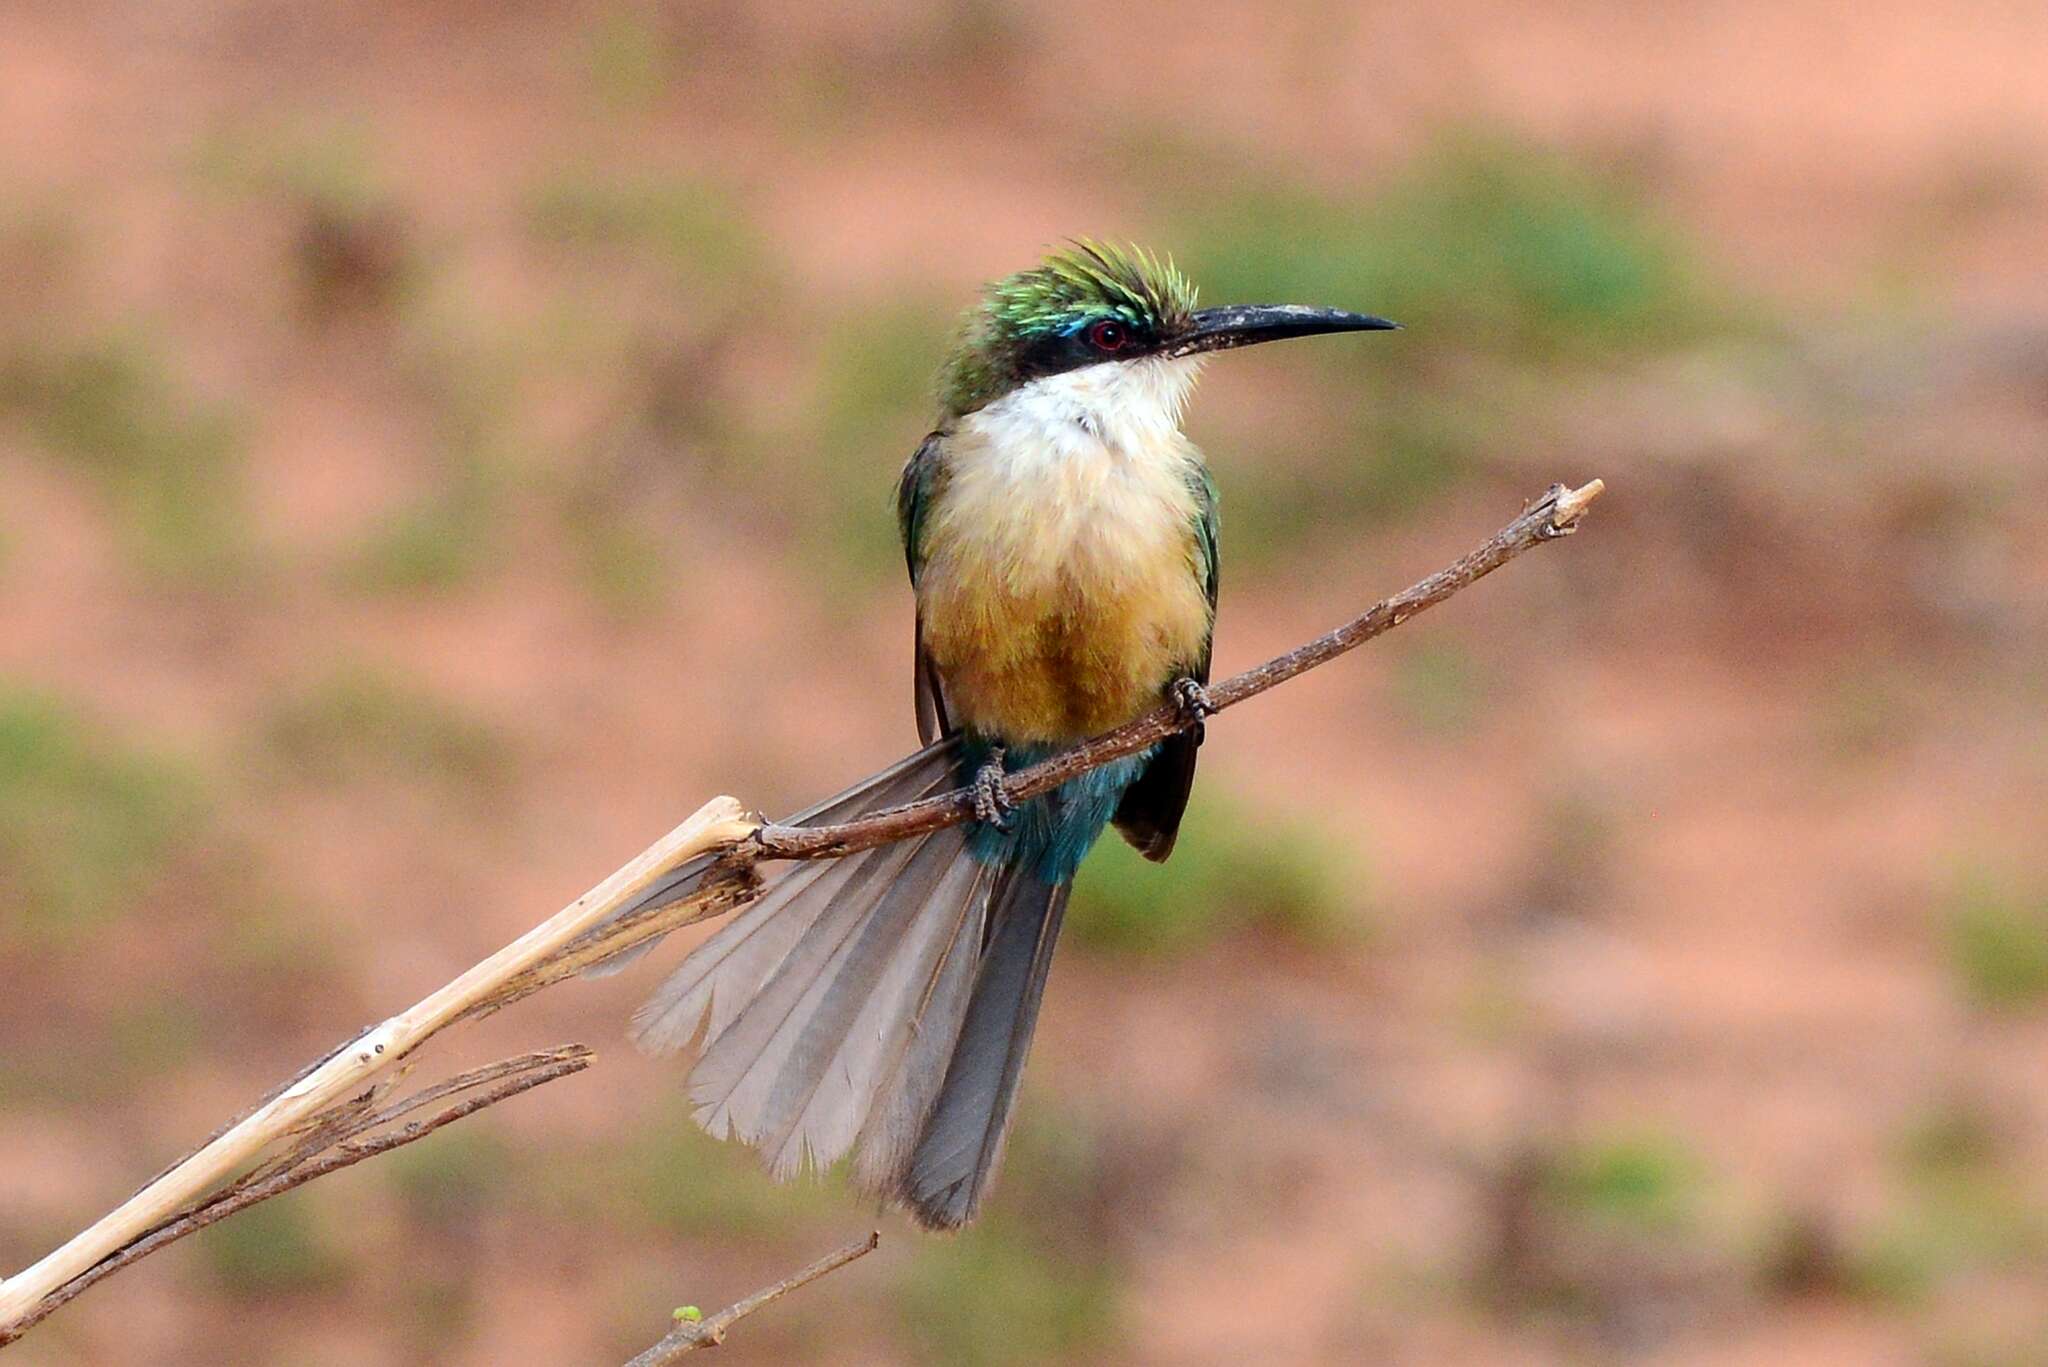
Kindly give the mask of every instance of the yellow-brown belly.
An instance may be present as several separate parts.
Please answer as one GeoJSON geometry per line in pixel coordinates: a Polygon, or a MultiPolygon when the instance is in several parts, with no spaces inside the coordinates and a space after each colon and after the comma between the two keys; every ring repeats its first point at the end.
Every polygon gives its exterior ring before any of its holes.
{"type": "Polygon", "coordinates": [[[925,645],[938,669],[953,723],[1014,743],[1073,741],[1122,723],[1158,705],[1167,686],[1202,658],[1210,630],[1210,610],[1197,548],[1194,498],[1178,466],[1138,471],[1083,467],[1052,483],[1020,491],[995,479],[953,478],[933,519],[918,587],[925,645]]]}
{"type": "Polygon", "coordinates": [[[1071,741],[1116,726],[1158,705],[1166,687],[1198,658],[1207,602],[1197,592],[1154,596],[1124,604],[1104,603],[1099,596],[1076,593],[1063,608],[1053,603],[984,598],[976,611],[954,618],[945,605],[937,608],[938,627],[927,623],[926,642],[945,687],[953,722],[1014,743],[1071,741]]]}

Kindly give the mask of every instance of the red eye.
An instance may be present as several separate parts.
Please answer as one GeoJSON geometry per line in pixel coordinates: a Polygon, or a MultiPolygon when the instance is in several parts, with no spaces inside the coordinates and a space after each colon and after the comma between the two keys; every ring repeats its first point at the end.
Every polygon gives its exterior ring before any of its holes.
{"type": "Polygon", "coordinates": [[[1108,320],[1095,322],[1089,329],[1087,336],[1091,345],[1098,350],[1107,353],[1112,353],[1123,349],[1130,340],[1129,330],[1122,324],[1108,320]]]}

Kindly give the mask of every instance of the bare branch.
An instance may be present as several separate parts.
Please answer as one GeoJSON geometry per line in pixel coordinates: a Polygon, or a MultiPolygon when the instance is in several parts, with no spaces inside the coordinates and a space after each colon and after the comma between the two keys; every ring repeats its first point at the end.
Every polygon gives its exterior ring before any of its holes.
{"type": "MultiPolygon", "coordinates": [[[[1527,551],[1573,532],[1587,508],[1605,489],[1597,478],[1575,491],[1556,484],[1486,542],[1450,566],[1379,603],[1345,625],[1290,652],[1208,688],[1209,700],[1219,712],[1348,652],[1444,600],[1527,551]]],[[[804,860],[835,857],[963,822],[973,815],[972,794],[958,790],[839,824],[799,827],[765,824],[743,843],[742,851],[752,859],[804,860]]],[[[1021,802],[1120,757],[1136,753],[1198,722],[1173,705],[1163,707],[1006,778],[1002,794],[1012,803],[1021,802]]]]}
{"type": "Polygon", "coordinates": [[[847,1245],[771,1285],[700,1321],[682,1319],[658,1342],[630,1360],[625,1367],[663,1367],[692,1350],[720,1345],[732,1325],[777,1299],[874,1251],[880,1243],[878,1230],[864,1239],[847,1245]]]}
{"type": "Polygon", "coordinates": [[[335,1050],[54,1252],[0,1284],[0,1336],[10,1331],[30,1311],[56,1290],[246,1171],[275,1143],[321,1122],[339,1102],[356,1097],[377,1078],[510,981],[547,960],[626,907],[668,870],[707,851],[729,848],[756,826],[732,798],[714,799],[588,893],[404,1011],[368,1029],[335,1050]]]}
{"type": "Polygon", "coordinates": [[[175,1215],[53,1290],[19,1319],[0,1329],[0,1346],[10,1343],[57,1309],[107,1277],[212,1223],[334,1172],[418,1140],[455,1121],[528,1090],[587,1068],[594,1055],[585,1045],[571,1044],[495,1063],[445,1080],[376,1113],[364,1114],[363,1098],[354,1098],[337,1105],[335,1123],[316,1126],[317,1142],[303,1142],[285,1156],[175,1215]],[[431,1115],[383,1133],[356,1138],[442,1099],[465,1092],[473,1093],[431,1115]]]}

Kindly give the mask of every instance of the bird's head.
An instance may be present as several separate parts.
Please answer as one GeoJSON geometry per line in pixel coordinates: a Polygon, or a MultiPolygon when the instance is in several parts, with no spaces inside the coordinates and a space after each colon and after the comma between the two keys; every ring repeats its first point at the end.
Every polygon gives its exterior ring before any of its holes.
{"type": "Polygon", "coordinates": [[[1126,249],[1084,240],[1049,256],[1042,264],[992,283],[968,318],[941,382],[941,400],[950,417],[973,412],[1021,387],[1046,378],[1095,366],[1188,361],[1213,352],[1286,338],[1336,332],[1389,329],[1399,326],[1385,319],[1337,310],[1293,305],[1240,305],[1197,309],[1195,289],[1173,264],[1135,247],[1126,249]]]}

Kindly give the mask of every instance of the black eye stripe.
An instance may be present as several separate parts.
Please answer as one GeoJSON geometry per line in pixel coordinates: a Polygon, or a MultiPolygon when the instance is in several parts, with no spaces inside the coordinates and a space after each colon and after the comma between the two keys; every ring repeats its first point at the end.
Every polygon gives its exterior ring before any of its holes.
{"type": "Polygon", "coordinates": [[[1015,355],[1015,373],[1019,379],[1029,379],[1111,361],[1119,361],[1147,354],[1158,344],[1150,326],[1126,319],[1097,317],[1085,325],[1026,338],[1015,355]],[[1099,339],[1099,329],[1108,326],[1117,331],[1115,344],[1105,346],[1099,339]]]}

